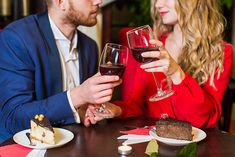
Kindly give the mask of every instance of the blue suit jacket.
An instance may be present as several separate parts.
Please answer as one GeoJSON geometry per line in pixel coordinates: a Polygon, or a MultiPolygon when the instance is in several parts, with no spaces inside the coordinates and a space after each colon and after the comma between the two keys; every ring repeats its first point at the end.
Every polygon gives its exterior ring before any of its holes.
{"type": "MultiPolygon", "coordinates": [[[[44,114],[51,121],[52,125],[58,125],[74,123],[74,118],[67,97],[66,92],[62,92],[62,78],[61,65],[58,51],[52,31],[49,22],[47,13],[30,16],[17,21],[11,24],[0,33],[0,113],[0,128],[5,130],[10,133],[13,134],[21,130],[29,128],[30,120],[32,118],[37,114],[44,114]]],[[[78,31],[78,42],[79,66],[80,77],[81,83],[89,77],[93,75],[97,72],[98,60],[98,50],[95,42],[85,35],[78,31]]]]}

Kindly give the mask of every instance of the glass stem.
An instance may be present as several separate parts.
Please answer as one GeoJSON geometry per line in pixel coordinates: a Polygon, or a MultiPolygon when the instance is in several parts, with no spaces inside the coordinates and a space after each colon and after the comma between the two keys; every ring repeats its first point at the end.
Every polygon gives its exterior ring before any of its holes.
{"type": "Polygon", "coordinates": [[[154,73],[153,71],[152,73],[156,87],[157,87],[158,92],[161,91],[162,91],[161,85],[158,81],[155,74],[154,73]]]}

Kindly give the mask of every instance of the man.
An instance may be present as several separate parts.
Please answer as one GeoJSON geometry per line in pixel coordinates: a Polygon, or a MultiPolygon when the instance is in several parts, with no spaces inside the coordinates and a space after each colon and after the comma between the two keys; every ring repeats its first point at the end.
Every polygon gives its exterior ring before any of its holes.
{"type": "Polygon", "coordinates": [[[24,18],[13,23],[6,27],[0,35],[0,86],[0,117],[1,121],[0,126],[0,138],[7,139],[17,132],[29,128],[29,121],[37,114],[44,114],[51,122],[53,126],[83,122],[87,126],[91,123],[88,119],[84,117],[86,105],[90,103],[95,104],[101,104],[110,100],[112,96],[112,89],[122,83],[118,76],[102,76],[98,73],[94,75],[97,71],[98,59],[97,47],[95,42],[77,30],[78,25],[93,26],[97,22],[96,18],[101,0],[47,0],[48,12],[38,15],[34,15],[24,18]]]}

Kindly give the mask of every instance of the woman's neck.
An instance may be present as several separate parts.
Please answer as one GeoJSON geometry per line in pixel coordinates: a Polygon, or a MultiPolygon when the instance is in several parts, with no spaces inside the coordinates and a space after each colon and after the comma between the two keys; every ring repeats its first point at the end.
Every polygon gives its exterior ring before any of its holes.
{"type": "Polygon", "coordinates": [[[179,25],[177,23],[174,27],[172,32],[170,32],[166,40],[166,48],[171,55],[177,62],[178,59],[178,55],[179,57],[182,51],[183,45],[184,47],[183,35],[179,25]]]}
{"type": "Polygon", "coordinates": [[[179,25],[180,24],[176,24],[173,29],[173,31],[169,34],[171,35],[171,39],[174,41],[177,46],[178,47],[182,49],[184,45],[183,34],[179,25]]]}

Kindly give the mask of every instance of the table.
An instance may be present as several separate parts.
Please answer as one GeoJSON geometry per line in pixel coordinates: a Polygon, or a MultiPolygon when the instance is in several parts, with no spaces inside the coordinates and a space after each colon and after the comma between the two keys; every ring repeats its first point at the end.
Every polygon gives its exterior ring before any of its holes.
{"type": "MultiPolygon", "coordinates": [[[[47,150],[45,157],[78,157],[121,157],[118,153],[118,146],[120,146],[122,141],[117,140],[117,137],[121,135],[119,132],[121,130],[128,130],[125,128],[131,126],[142,127],[148,125],[154,125],[155,121],[154,119],[134,118],[128,119],[115,119],[103,121],[100,123],[87,128],[80,124],[75,124],[62,127],[74,132],[75,137],[72,141],[65,145],[61,147],[47,150]]],[[[197,157],[230,157],[235,156],[235,136],[217,129],[208,129],[204,131],[207,133],[207,138],[197,144],[197,157]]],[[[132,145],[132,153],[127,157],[149,157],[144,153],[148,143],[141,143],[132,145]]],[[[174,156],[175,154],[182,147],[177,147],[169,146],[158,142],[159,146],[159,150],[163,156],[174,156]]],[[[3,145],[11,144],[15,142],[11,139],[6,142],[3,145]]]]}

